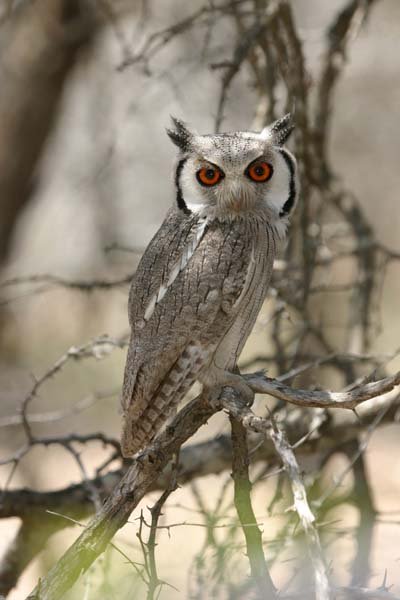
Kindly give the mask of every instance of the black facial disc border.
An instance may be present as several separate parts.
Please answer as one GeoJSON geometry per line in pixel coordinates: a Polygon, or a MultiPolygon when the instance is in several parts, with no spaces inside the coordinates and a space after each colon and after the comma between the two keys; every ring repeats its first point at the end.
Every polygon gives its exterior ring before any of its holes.
{"type": "Polygon", "coordinates": [[[182,158],[178,163],[176,170],[175,178],[175,182],[177,193],[176,197],[178,208],[183,211],[185,215],[191,215],[192,211],[188,208],[184,200],[180,183],[180,176],[182,172],[184,166],[188,158],[182,158]]]}
{"type": "Polygon", "coordinates": [[[288,168],[290,175],[289,190],[289,194],[288,198],[279,214],[280,218],[290,213],[294,205],[296,197],[295,171],[296,169],[294,161],[288,152],[284,149],[280,149],[278,150],[284,159],[288,168]]]}

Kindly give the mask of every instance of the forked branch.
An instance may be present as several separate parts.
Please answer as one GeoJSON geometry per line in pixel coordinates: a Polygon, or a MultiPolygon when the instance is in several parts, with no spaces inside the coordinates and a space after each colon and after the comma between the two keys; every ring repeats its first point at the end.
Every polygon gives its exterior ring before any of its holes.
{"type": "MultiPolygon", "coordinates": [[[[225,388],[218,402],[210,404],[205,396],[200,396],[181,409],[168,428],[158,436],[154,443],[134,459],[133,463],[96,516],[75,542],[61,558],[30,596],[29,600],[56,600],[63,597],[68,590],[106,548],[115,534],[127,521],[130,515],[146,493],[154,484],[174,454],[212,415],[224,406],[231,409],[232,388],[225,388]]],[[[400,381],[400,374],[338,394],[339,398],[330,392],[311,392],[304,390],[294,390],[259,374],[247,377],[247,381],[257,390],[303,406],[324,406],[353,408],[353,402],[357,404],[392,390],[400,381]],[[307,397],[311,398],[307,404],[307,397]]],[[[255,417],[247,407],[247,415],[253,422],[255,430],[266,430],[265,420],[255,417]]],[[[240,412],[232,411],[234,417],[240,416],[240,412]]]]}

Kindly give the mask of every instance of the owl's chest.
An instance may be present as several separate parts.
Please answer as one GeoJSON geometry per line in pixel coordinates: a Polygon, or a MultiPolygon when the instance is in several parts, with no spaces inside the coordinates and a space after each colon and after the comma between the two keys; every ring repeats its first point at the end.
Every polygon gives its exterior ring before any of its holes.
{"type": "Polygon", "coordinates": [[[258,289],[260,293],[265,295],[269,279],[269,272],[275,256],[275,239],[272,231],[265,223],[251,222],[232,222],[217,224],[212,227],[207,232],[192,259],[191,269],[187,273],[188,277],[199,289],[208,292],[214,290],[222,295],[221,309],[228,312],[241,306],[258,289]]]}
{"type": "MultiPolygon", "coordinates": [[[[225,302],[229,301],[230,286],[235,289],[233,308],[235,314],[256,310],[258,311],[267,291],[275,255],[275,237],[272,230],[267,226],[254,226],[245,228],[241,231],[242,251],[240,258],[241,262],[239,270],[234,263],[227,274],[223,288],[223,294],[225,302]]],[[[236,259],[232,252],[230,260],[235,263],[236,259]]]]}
{"type": "Polygon", "coordinates": [[[275,238],[271,230],[265,229],[252,239],[252,249],[241,291],[231,308],[231,316],[215,352],[214,363],[219,368],[230,370],[235,366],[246,341],[252,330],[267,293],[272,272],[273,262],[275,254],[275,238]]]}

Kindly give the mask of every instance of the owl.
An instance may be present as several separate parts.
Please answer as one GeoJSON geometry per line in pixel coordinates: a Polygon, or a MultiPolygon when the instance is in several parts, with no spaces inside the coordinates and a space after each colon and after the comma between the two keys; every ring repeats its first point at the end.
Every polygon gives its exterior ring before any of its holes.
{"type": "Polygon", "coordinates": [[[289,114],[259,132],[245,131],[203,135],[198,134],[181,121],[173,117],[173,128],[166,132],[179,150],[174,176],[176,198],[163,223],[144,252],[131,286],[129,298],[129,317],[131,336],[126,363],[122,397],[123,427],[121,447],[126,458],[148,446],[196,380],[211,392],[225,385],[236,387],[249,400],[253,394],[238,373],[236,367],[239,356],[255,322],[267,292],[278,242],[285,236],[288,223],[298,197],[298,181],[295,157],[283,146],[294,128],[289,114]]]}

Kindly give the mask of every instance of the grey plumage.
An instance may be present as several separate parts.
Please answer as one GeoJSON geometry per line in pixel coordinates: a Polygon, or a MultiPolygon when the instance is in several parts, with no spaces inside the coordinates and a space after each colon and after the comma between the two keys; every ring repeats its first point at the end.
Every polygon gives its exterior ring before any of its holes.
{"type": "Polygon", "coordinates": [[[276,125],[258,134],[249,132],[201,136],[191,131],[180,121],[174,120],[175,130],[168,133],[181,152],[176,172],[177,201],[143,255],[132,284],[129,299],[129,317],[132,334],[126,363],[122,402],[123,418],[122,451],[125,456],[131,456],[151,441],[196,380],[211,388],[228,382],[244,344],[253,326],[267,291],[278,239],[284,235],[288,214],[279,215],[294,187],[297,198],[294,158],[285,150],[289,158],[280,154],[279,131],[288,130],[287,118],[281,128],[276,125]],[[249,166],[261,163],[270,167],[271,184],[250,181],[249,166]],[[216,171],[219,178],[216,184],[209,185],[207,178],[216,171]],[[276,177],[275,191],[270,200],[269,195],[276,177]]]}
{"type": "Polygon", "coordinates": [[[291,115],[288,113],[283,117],[279,119],[271,126],[270,130],[274,140],[274,143],[281,146],[284,144],[294,130],[294,126],[291,120],[291,115]]]}

